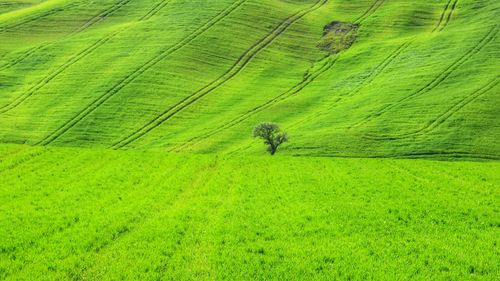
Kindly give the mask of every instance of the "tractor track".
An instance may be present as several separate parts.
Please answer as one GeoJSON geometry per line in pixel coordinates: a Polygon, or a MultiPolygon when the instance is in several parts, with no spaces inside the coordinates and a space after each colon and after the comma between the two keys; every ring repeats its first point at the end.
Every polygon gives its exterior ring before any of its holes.
{"type": "Polygon", "coordinates": [[[375,0],[365,13],[362,14],[359,18],[354,21],[354,23],[359,24],[363,23],[364,21],[377,11],[384,2],[386,0],[375,0]]]}
{"type": "MultiPolygon", "coordinates": [[[[298,157],[305,156],[339,158],[368,159],[387,159],[391,158],[396,159],[423,159],[446,160],[452,159],[457,160],[467,159],[468,160],[478,160],[483,161],[500,160],[500,155],[485,153],[468,152],[460,151],[426,151],[420,152],[399,153],[383,155],[364,155],[334,154],[322,153],[314,154],[316,153],[293,154],[292,156],[298,157]]],[[[311,149],[318,148],[316,147],[311,147],[311,149]]]]}
{"type": "Polygon", "coordinates": [[[0,167],[0,174],[1,174],[9,170],[12,170],[33,159],[43,155],[44,154],[48,152],[45,150],[39,150],[41,151],[36,151],[32,152],[27,155],[24,155],[20,156],[20,159],[9,165],[7,165],[4,167],[0,167]]]}
{"type": "Polygon", "coordinates": [[[443,25],[439,30],[439,32],[443,31],[447,26],[451,20],[454,12],[458,3],[458,0],[455,0],[452,6],[450,11],[449,12],[447,18],[446,16],[446,20],[443,25]]]}
{"type": "MultiPolygon", "coordinates": [[[[328,61],[319,69],[317,73],[311,74],[307,71],[304,79],[282,94],[264,103],[223,125],[218,127],[213,130],[202,135],[191,139],[184,143],[169,150],[171,151],[179,151],[187,147],[193,146],[201,141],[222,131],[230,128],[246,120],[255,114],[268,108],[278,102],[280,102],[299,92],[310,84],[318,77],[333,67],[336,63],[337,59],[332,61],[328,61]],[[315,75],[312,79],[308,79],[313,75],[315,75]]],[[[364,81],[355,91],[350,93],[348,96],[356,94],[364,85],[368,84],[372,81],[392,63],[393,60],[409,46],[412,42],[406,42],[399,47],[386,58],[380,65],[376,67],[376,71],[369,76],[372,78],[369,82],[364,81]]],[[[358,18],[355,22],[360,22],[361,19],[364,20],[371,15],[381,6],[383,1],[375,1],[363,15],[358,18]]]]}
{"type": "Polygon", "coordinates": [[[397,158],[434,158],[439,157],[459,159],[469,159],[490,160],[500,160],[500,155],[491,154],[483,153],[468,152],[458,151],[450,151],[448,152],[444,151],[440,152],[439,151],[435,152],[420,152],[401,154],[395,154],[388,157],[397,158]]]}
{"type": "Polygon", "coordinates": [[[13,60],[4,64],[5,65],[0,66],[0,71],[8,69],[20,63],[26,59],[26,58],[30,57],[37,52],[45,47],[45,45],[43,44],[39,44],[41,45],[31,48],[13,60]]]}
{"type": "Polygon", "coordinates": [[[80,27],[71,33],[70,36],[81,32],[87,29],[93,25],[106,19],[115,12],[122,7],[130,2],[132,0],[123,0],[113,5],[107,9],[101,12],[90,19],[84,24],[80,27]]]}
{"type": "Polygon", "coordinates": [[[15,108],[30,97],[34,95],[38,91],[68,68],[82,59],[89,55],[98,48],[110,40],[120,32],[123,30],[119,30],[121,31],[116,31],[105,37],[99,40],[79,53],[75,55],[63,64],[46,76],[33,86],[25,93],[17,97],[11,102],[1,107],[0,108],[0,114],[3,114],[15,108]]]}
{"type": "Polygon", "coordinates": [[[14,29],[18,27],[38,20],[58,13],[81,5],[84,4],[81,2],[77,2],[79,3],[72,3],[62,7],[57,7],[53,9],[32,17],[29,17],[19,22],[15,22],[9,25],[4,26],[0,27],[0,33],[14,29]]]}
{"type": "Polygon", "coordinates": [[[276,103],[284,100],[300,92],[324,73],[331,69],[337,62],[337,58],[333,59],[329,56],[323,59],[327,61],[316,71],[311,73],[307,72],[302,81],[296,84],[286,91],[281,94],[258,106],[237,117],[230,121],[218,127],[213,130],[202,135],[191,139],[179,146],[169,151],[178,151],[187,147],[194,145],[200,141],[204,139],[212,136],[222,131],[230,128],[248,119],[254,115],[270,107],[276,103]]]}
{"type": "Polygon", "coordinates": [[[159,12],[169,3],[169,0],[163,0],[153,7],[147,14],[140,18],[140,21],[148,20],[149,19],[156,15],[159,12]]]}
{"type": "Polygon", "coordinates": [[[374,135],[368,134],[363,137],[371,140],[396,140],[403,139],[416,136],[421,136],[429,133],[440,126],[456,113],[469,104],[473,102],[481,96],[495,88],[499,83],[498,75],[497,77],[483,86],[448,109],[448,110],[441,114],[435,119],[429,122],[423,127],[415,131],[402,134],[392,135],[374,135]]]}
{"type": "Polygon", "coordinates": [[[432,31],[433,32],[435,32],[441,25],[446,16],[446,14],[453,0],[449,0],[446,5],[444,9],[441,14],[440,18],[437,24],[432,31]]]}
{"type": "MultiPolygon", "coordinates": [[[[311,81],[307,82],[309,75],[307,71],[304,79],[285,92],[261,105],[260,105],[227,123],[201,136],[196,137],[183,144],[179,147],[172,149],[171,151],[185,148],[187,146],[192,146],[205,138],[210,137],[226,129],[228,129],[240,123],[249,118],[253,115],[265,109],[278,102],[280,102],[299,92],[311,83],[319,76],[328,70],[336,64],[337,60],[336,60],[325,63],[325,64],[311,81]],[[322,68],[326,65],[326,69],[322,68]]],[[[411,42],[406,42],[400,46],[397,50],[390,54],[376,69],[383,68],[372,74],[373,80],[402,52],[409,46],[411,42]]],[[[382,5],[384,1],[376,0],[378,1],[373,2],[367,11],[354,22],[360,23],[365,20],[377,10],[382,5]]],[[[371,83],[364,81],[356,90],[347,96],[353,95],[359,91],[366,84],[371,83]]]]}
{"type": "Polygon", "coordinates": [[[382,108],[376,112],[371,114],[364,118],[360,121],[353,125],[351,128],[360,126],[372,120],[381,116],[385,113],[391,110],[401,104],[413,98],[418,97],[432,90],[438,86],[442,83],[452,74],[470,59],[474,55],[480,51],[489,43],[494,39],[497,33],[497,26],[495,26],[477,43],[472,49],[467,52],[454,62],[442,72],[434,79],[422,88],[415,92],[393,103],[387,105],[382,108]]]}
{"type": "MultiPolygon", "coordinates": [[[[89,248],[97,253],[101,251],[112,243],[136,229],[137,223],[144,219],[144,214],[139,214],[139,215],[128,218],[125,223],[120,226],[118,226],[112,231],[110,241],[107,240],[102,243],[98,240],[94,240],[90,242],[89,248]]],[[[47,239],[51,238],[55,235],[73,229],[77,223],[73,221],[70,223],[65,223],[61,225],[47,229],[42,233],[40,235],[47,239]]],[[[40,241],[34,241],[34,243],[21,243],[17,245],[13,248],[9,248],[5,253],[12,253],[15,248],[20,247],[25,251],[30,250],[38,246],[40,241]]],[[[98,165],[100,166],[94,166],[89,169],[87,173],[96,171],[100,169],[103,164],[98,165]]],[[[105,204],[112,204],[109,200],[105,199],[105,204]]],[[[46,153],[46,151],[42,151],[42,153],[46,153]]]]}
{"type": "MultiPolygon", "coordinates": [[[[409,41],[402,44],[393,51],[378,65],[374,69],[369,75],[368,77],[363,80],[360,84],[347,94],[341,96],[335,100],[332,106],[334,106],[344,99],[344,98],[353,96],[360,92],[360,91],[371,83],[391,65],[397,57],[398,57],[411,45],[412,41],[409,41]]],[[[315,116],[318,116],[318,112],[312,116],[304,119],[293,125],[296,126],[304,122],[308,121],[315,116]]],[[[332,107],[327,109],[332,110],[332,107]]],[[[319,113],[320,116],[323,113],[319,113]]]]}
{"type": "Polygon", "coordinates": [[[170,55],[183,47],[187,45],[200,36],[206,31],[221,21],[246,2],[246,0],[241,0],[234,3],[211,19],[209,21],[175,45],[166,49],[159,54],[136,69],[96,99],[61,126],[45,138],[38,142],[39,145],[48,145],[57,139],[69,130],[113,96],[145,72],[170,55]]]}
{"type": "MultiPolygon", "coordinates": [[[[114,12],[120,8],[132,0],[126,0],[116,4],[95,16],[89,20],[83,25],[76,30],[65,36],[66,37],[70,37],[75,35],[85,30],[93,25],[98,22],[103,20],[108,17],[114,12]]],[[[8,69],[20,63],[42,49],[54,43],[45,44],[43,43],[38,46],[33,48],[32,48],[22,55],[12,61],[7,63],[0,67],[0,71],[3,70],[8,69]]],[[[74,6],[79,6],[75,4],[74,6]]],[[[1,33],[1,28],[0,31],[1,33]]]]}
{"type": "MultiPolygon", "coordinates": [[[[102,12],[99,15],[95,16],[79,29],[68,35],[68,37],[73,36],[83,31],[98,22],[103,20],[132,0],[124,0],[116,4],[102,12]]],[[[56,76],[73,64],[77,61],[70,63],[75,57],[79,57],[83,53],[85,54],[76,60],[78,61],[93,52],[92,51],[96,49],[108,41],[123,30],[121,30],[100,40],[93,45],[85,49],[54,71],[58,73],[56,76]]],[[[26,93],[15,99],[10,103],[4,106],[0,107],[0,115],[16,107],[34,94],[29,92],[34,88],[39,89],[37,87],[40,82],[26,93]]],[[[37,47],[33,48],[17,59],[0,67],[0,70],[4,70],[16,65],[45,47],[51,44],[42,44],[37,47]]],[[[150,15],[153,10],[157,13],[162,8],[169,2],[165,1],[159,10],[157,5],[146,14],[150,15]]],[[[51,77],[45,84],[46,84],[56,77],[51,77]]],[[[45,79],[52,76],[54,73],[50,73],[45,79]]]]}
{"type": "Polygon", "coordinates": [[[125,138],[114,144],[111,148],[119,149],[135,141],[156,128],[174,116],[179,112],[196,102],[196,101],[212,92],[233,78],[243,70],[255,56],[263,50],[269,45],[292,25],[299,20],[308,14],[318,9],[326,4],[329,0],[318,0],[314,5],[306,9],[299,11],[293,15],[284,20],[266,35],[241,55],[231,68],[215,80],[200,89],[191,95],[185,98],[165,111],[125,138]]]}
{"type": "Polygon", "coordinates": [[[406,42],[402,44],[396,49],[396,50],[389,54],[389,56],[385,59],[376,67],[375,67],[374,71],[370,73],[370,75],[359,84],[354,90],[343,96],[344,97],[349,97],[357,94],[359,91],[372,82],[391,65],[394,60],[410,46],[411,42],[406,42]]]}

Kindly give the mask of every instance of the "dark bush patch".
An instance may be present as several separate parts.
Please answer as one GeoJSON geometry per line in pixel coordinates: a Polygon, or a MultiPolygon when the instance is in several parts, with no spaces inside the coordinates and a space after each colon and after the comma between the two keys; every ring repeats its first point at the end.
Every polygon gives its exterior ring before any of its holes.
{"type": "Polygon", "coordinates": [[[353,45],[356,40],[357,36],[357,32],[360,26],[357,24],[346,23],[334,21],[324,27],[323,31],[323,35],[318,45],[318,47],[333,54],[338,53],[344,50],[349,49],[353,45]]]}

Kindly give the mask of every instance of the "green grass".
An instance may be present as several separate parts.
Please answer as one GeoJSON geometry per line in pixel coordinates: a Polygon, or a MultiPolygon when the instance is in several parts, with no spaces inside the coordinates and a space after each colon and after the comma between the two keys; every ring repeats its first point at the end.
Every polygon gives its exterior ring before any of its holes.
{"type": "Polygon", "coordinates": [[[0,280],[489,280],[500,280],[498,237],[499,233],[500,87],[500,42],[498,38],[499,0],[447,0],[425,1],[391,0],[44,0],[0,0],[0,280]],[[260,122],[277,122],[289,135],[291,140],[279,149],[277,157],[263,157],[266,153],[261,141],[251,137],[252,128],[260,122]],[[359,26],[353,46],[334,55],[317,46],[337,36],[322,37],[325,26],[333,22],[359,26]]]}
{"type": "Polygon", "coordinates": [[[2,145],[1,150],[0,174],[2,178],[0,206],[0,279],[5,280],[120,280],[305,280],[496,280],[500,275],[498,260],[499,243],[498,186],[498,162],[438,162],[425,160],[353,159],[285,157],[244,157],[230,158],[212,155],[165,155],[151,152],[116,152],[107,150],[60,148],[34,148],[26,146],[2,145]]]}
{"type": "Polygon", "coordinates": [[[2,14],[15,11],[20,9],[27,8],[45,1],[46,0],[25,0],[19,1],[5,0],[1,0],[0,3],[0,14],[2,14]]]}
{"type": "Polygon", "coordinates": [[[0,15],[0,66],[0,117],[0,141],[61,146],[161,149],[175,151],[231,153],[254,155],[262,153],[260,143],[250,140],[249,133],[255,124],[262,121],[279,122],[294,138],[281,152],[289,155],[336,156],[403,156],[499,158],[500,151],[496,141],[500,135],[497,107],[491,106],[499,103],[498,72],[500,61],[497,20],[499,16],[500,4],[493,0],[461,0],[454,5],[446,0],[411,3],[407,1],[278,1],[274,0],[256,1],[101,1],[97,2],[53,0],[27,8],[0,15]],[[360,23],[357,41],[350,49],[329,58],[324,68],[326,52],[317,47],[325,25],[333,21],[360,23]]]}

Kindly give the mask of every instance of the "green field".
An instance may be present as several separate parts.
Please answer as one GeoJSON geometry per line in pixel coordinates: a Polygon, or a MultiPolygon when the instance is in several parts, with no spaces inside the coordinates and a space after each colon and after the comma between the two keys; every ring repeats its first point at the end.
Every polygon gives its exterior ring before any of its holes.
{"type": "Polygon", "coordinates": [[[500,41],[498,37],[500,10],[499,0],[123,0],[0,0],[0,231],[0,280],[438,280],[500,280],[500,184],[500,41]],[[260,122],[277,122],[291,137],[271,158],[260,140],[252,138],[252,129],[260,122]]]}
{"type": "Polygon", "coordinates": [[[498,116],[499,92],[500,42],[497,35],[500,4],[497,0],[463,1],[447,5],[448,0],[411,4],[406,1],[311,1],[244,0],[232,1],[98,1],[52,1],[0,15],[0,78],[0,139],[4,142],[63,146],[156,149],[175,151],[233,153],[247,155],[261,154],[261,145],[247,136],[257,121],[278,121],[294,138],[282,153],[294,155],[331,156],[443,156],[499,159],[500,122],[498,116]],[[360,24],[357,40],[347,51],[331,55],[318,47],[324,26],[334,20],[360,24]]]}
{"type": "Polygon", "coordinates": [[[4,181],[0,192],[0,278],[16,280],[191,280],[195,279],[212,280],[302,280],[306,279],[329,280],[495,280],[500,276],[499,255],[500,245],[498,203],[499,163],[441,162],[422,160],[334,159],[309,157],[306,163],[301,157],[247,157],[229,158],[211,155],[172,155],[168,157],[150,152],[117,152],[106,150],[59,148],[37,148],[3,145],[1,149],[0,175],[4,181]]]}

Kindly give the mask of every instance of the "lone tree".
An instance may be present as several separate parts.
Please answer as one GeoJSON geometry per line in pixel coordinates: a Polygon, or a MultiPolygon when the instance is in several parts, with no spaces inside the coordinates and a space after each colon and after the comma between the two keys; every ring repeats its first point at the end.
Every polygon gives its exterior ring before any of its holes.
{"type": "Polygon", "coordinates": [[[264,140],[264,143],[268,146],[267,150],[271,155],[275,154],[279,146],[288,140],[288,136],[286,132],[282,132],[278,125],[274,123],[261,123],[255,127],[253,133],[254,137],[258,137],[264,140]]]}

